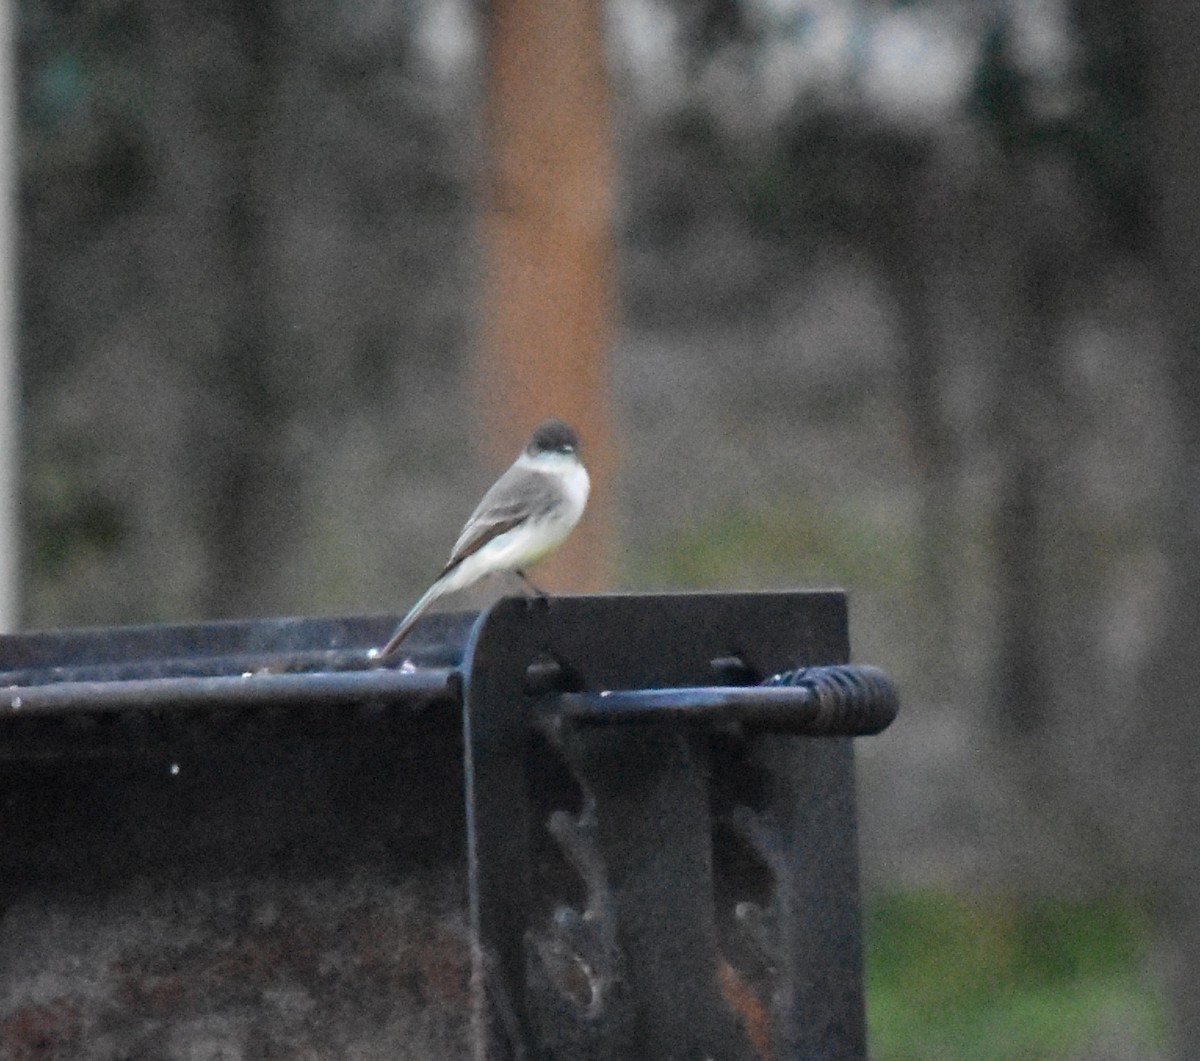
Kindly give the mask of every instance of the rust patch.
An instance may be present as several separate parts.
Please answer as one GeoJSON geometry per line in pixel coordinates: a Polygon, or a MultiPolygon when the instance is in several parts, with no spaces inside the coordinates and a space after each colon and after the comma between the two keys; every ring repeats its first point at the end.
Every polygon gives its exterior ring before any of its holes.
{"type": "Polygon", "coordinates": [[[763,1061],[772,1061],[771,1023],[769,1011],[754,991],[728,962],[722,959],[718,967],[718,981],[722,995],[740,1016],[748,1039],[763,1061]]]}
{"type": "Polygon", "coordinates": [[[78,1007],[71,1003],[60,1001],[47,1004],[30,1005],[17,1010],[7,1017],[0,1019],[0,1061],[56,1061],[69,1057],[81,1044],[82,1025],[78,1007]]]}

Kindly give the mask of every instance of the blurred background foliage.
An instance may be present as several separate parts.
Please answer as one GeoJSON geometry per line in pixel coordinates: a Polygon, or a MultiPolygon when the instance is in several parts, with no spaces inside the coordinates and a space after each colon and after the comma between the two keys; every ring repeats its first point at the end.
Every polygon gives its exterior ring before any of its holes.
{"type": "MultiPolygon", "coordinates": [[[[855,653],[899,678],[907,708],[892,732],[861,747],[864,856],[870,895],[870,1010],[877,1058],[1187,1058],[1200,1050],[1200,898],[1190,850],[1200,793],[1187,697],[1163,677],[1195,629],[1184,585],[1189,454],[1199,425],[1186,306],[1197,278],[1187,214],[1189,46],[1200,42],[1185,0],[612,0],[605,6],[618,148],[619,332],[611,356],[612,399],[620,429],[618,585],[630,588],[744,588],[839,584],[851,591],[855,653]]],[[[401,608],[436,566],[487,475],[473,457],[467,377],[475,326],[482,35],[478,10],[462,0],[23,0],[19,2],[24,593],[27,626],[401,608]]]]}

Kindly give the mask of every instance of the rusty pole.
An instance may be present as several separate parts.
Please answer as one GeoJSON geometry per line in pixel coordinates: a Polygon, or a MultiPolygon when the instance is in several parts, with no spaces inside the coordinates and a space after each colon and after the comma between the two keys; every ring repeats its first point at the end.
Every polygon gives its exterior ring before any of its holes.
{"type": "Polygon", "coordinates": [[[489,0],[486,6],[485,143],[486,157],[481,232],[484,260],[479,347],[474,366],[474,399],[481,412],[487,457],[498,469],[510,461],[535,422],[548,415],[560,415],[579,429],[594,487],[587,515],[565,547],[538,569],[538,582],[551,589],[603,589],[611,583],[614,548],[612,481],[616,458],[608,386],[608,350],[614,335],[613,154],[609,89],[601,6],[598,0],[489,0]]]}

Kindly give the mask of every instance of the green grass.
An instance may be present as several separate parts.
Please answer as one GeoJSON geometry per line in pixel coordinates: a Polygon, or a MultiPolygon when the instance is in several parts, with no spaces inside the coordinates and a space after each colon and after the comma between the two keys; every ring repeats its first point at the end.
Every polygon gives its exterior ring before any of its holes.
{"type": "Polygon", "coordinates": [[[1048,1061],[1077,1056],[1104,1029],[1119,1025],[1130,1044],[1151,1055],[1162,1041],[1162,1019],[1158,1003],[1144,981],[1142,955],[1147,943],[1147,927],[1132,909],[1115,902],[1077,903],[1062,901],[974,901],[932,892],[910,892],[889,896],[869,904],[867,919],[867,999],[873,1061],[1048,1061]]]}

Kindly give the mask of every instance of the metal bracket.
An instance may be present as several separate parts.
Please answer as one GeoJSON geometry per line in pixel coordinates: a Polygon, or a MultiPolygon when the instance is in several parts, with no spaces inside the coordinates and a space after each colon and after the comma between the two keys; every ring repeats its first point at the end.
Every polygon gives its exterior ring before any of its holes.
{"type": "Polygon", "coordinates": [[[796,668],[847,663],[848,643],[845,598],[832,592],[569,597],[542,601],[503,600],[479,618],[465,652],[463,697],[470,908],[476,955],[478,1057],[633,1059],[865,1058],[865,1039],[852,751],[846,736],[801,736],[796,733],[870,733],[883,728],[895,713],[895,694],[877,671],[795,674],[796,668]],[[792,672],[792,686],[748,688],[783,672],[792,672]]]}

